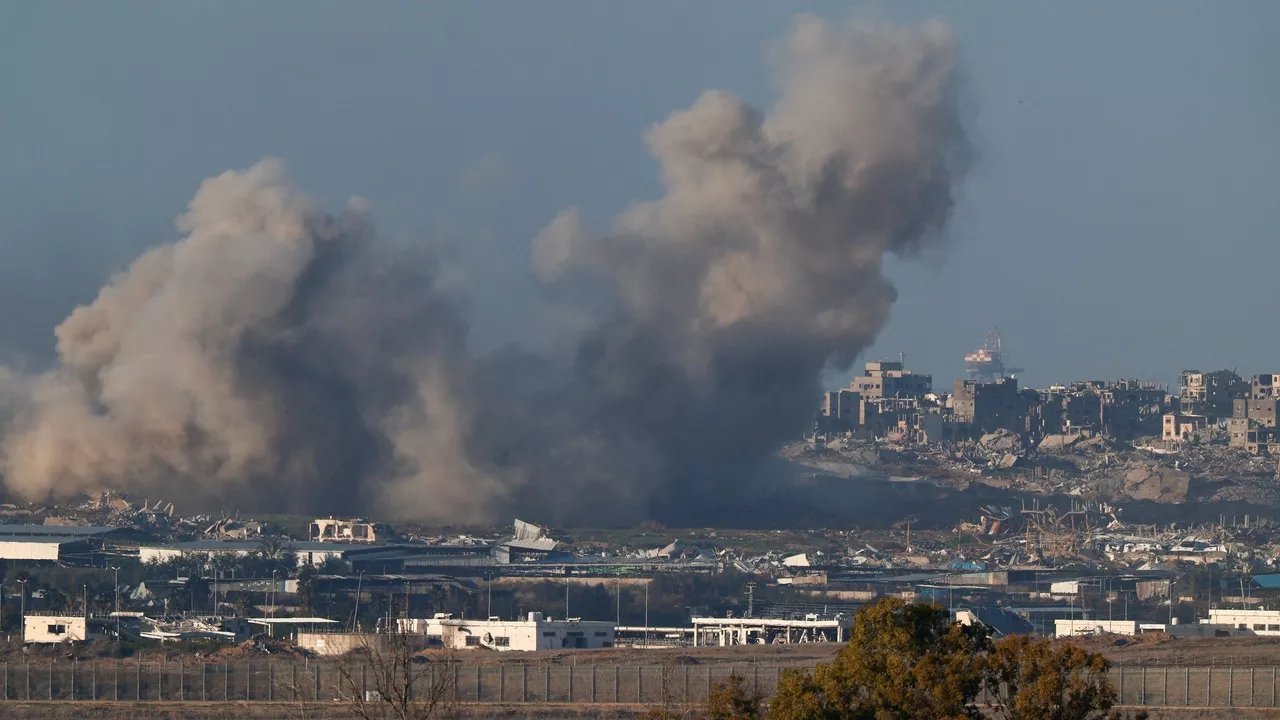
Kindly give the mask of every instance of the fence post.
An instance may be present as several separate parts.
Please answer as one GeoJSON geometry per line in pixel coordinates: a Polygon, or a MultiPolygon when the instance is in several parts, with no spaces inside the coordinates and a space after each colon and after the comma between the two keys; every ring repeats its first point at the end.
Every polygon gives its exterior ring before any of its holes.
{"type": "Polygon", "coordinates": [[[521,702],[529,702],[528,689],[528,667],[527,663],[522,663],[522,693],[521,702]]]}
{"type": "Polygon", "coordinates": [[[268,662],[268,701],[274,701],[274,663],[268,662]]]}
{"type": "Polygon", "coordinates": [[[1271,693],[1271,701],[1270,706],[1275,708],[1276,702],[1276,667],[1272,666],[1271,693]]]}
{"type": "Polygon", "coordinates": [[[70,699],[74,702],[76,698],[76,685],[78,665],[78,659],[73,657],[70,688],[71,688],[70,699]]]}
{"type": "Polygon", "coordinates": [[[499,695],[498,702],[505,702],[505,665],[500,664],[499,667],[500,671],[499,684],[499,695]]]}
{"type": "Polygon", "coordinates": [[[113,683],[114,687],[113,692],[113,699],[118,702],[119,698],[119,660],[116,660],[113,664],[113,683]]]}
{"type": "Polygon", "coordinates": [[[544,702],[549,702],[550,671],[550,666],[544,666],[544,702]]]}
{"type": "Polygon", "coordinates": [[[591,680],[590,684],[591,700],[592,705],[596,703],[596,681],[597,669],[594,663],[591,667],[591,680]]]}
{"type": "Polygon", "coordinates": [[[1161,704],[1169,707],[1170,704],[1168,696],[1168,667],[1163,668],[1161,704]]]}
{"type": "Polygon", "coordinates": [[[706,691],[707,695],[706,698],[709,702],[711,696],[712,678],[712,669],[709,664],[706,669],[706,691]]]}
{"type": "Polygon", "coordinates": [[[224,701],[229,701],[230,699],[229,693],[230,683],[230,662],[224,662],[224,701]]]}
{"type": "Polygon", "coordinates": [[[1145,664],[1142,668],[1141,681],[1142,685],[1140,695],[1140,706],[1146,706],[1147,676],[1146,668],[1145,664]]]}
{"type": "Polygon", "coordinates": [[[246,662],[246,672],[245,676],[246,682],[246,689],[245,698],[247,702],[252,699],[251,694],[252,672],[252,662],[246,662]]]}
{"type": "MultiPolygon", "coordinates": [[[[360,702],[366,702],[367,692],[367,664],[361,664],[361,698],[360,702]]],[[[431,684],[434,689],[434,666],[430,666],[431,678],[431,684]]]]}
{"type": "Polygon", "coordinates": [[[26,686],[26,698],[28,701],[31,700],[31,689],[30,668],[30,664],[29,662],[25,664],[26,686]]]}
{"type": "Polygon", "coordinates": [[[4,700],[8,701],[9,697],[8,688],[9,668],[8,661],[4,661],[4,686],[3,690],[4,694],[4,700]]]}
{"type": "Polygon", "coordinates": [[[636,703],[643,703],[643,667],[637,664],[637,686],[636,703]]]}
{"type": "Polygon", "coordinates": [[[1212,668],[1206,668],[1206,699],[1205,706],[1207,707],[1211,706],[1212,678],[1212,668]]]}
{"type": "Polygon", "coordinates": [[[619,697],[620,691],[619,668],[616,664],[614,667],[614,688],[613,699],[615,703],[621,702],[619,697]]]}
{"type": "Polygon", "coordinates": [[[208,701],[207,688],[208,663],[201,663],[201,701],[208,701]]]}
{"type": "Polygon", "coordinates": [[[1254,698],[1254,686],[1255,684],[1254,679],[1256,668],[1250,667],[1249,691],[1250,697],[1249,702],[1249,706],[1253,707],[1255,703],[1254,698]]]}
{"type": "Polygon", "coordinates": [[[1230,666],[1229,669],[1228,702],[1228,706],[1234,706],[1234,666],[1230,666]]]}
{"type": "Polygon", "coordinates": [[[315,677],[313,700],[318,703],[320,699],[319,697],[321,688],[321,666],[318,662],[314,669],[314,679],[315,677]]]}
{"type": "Polygon", "coordinates": [[[683,688],[682,703],[686,704],[686,705],[690,703],[689,683],[689,666],[685,665],[683,668],[683,688]]]}
{"type": "Polygon", "coordinates": [[[571,665],[567,668],[568,672],[568,702],[572,703],[574,695],[574,673],[575,665],[571,665]]]}
{"type": "Polygon", "coordinates": [[[180,659],[179,668],[179,697],[180,701],[185,701],[185,661],[180,659]]]}
{"type": "Polygon", "coordinates": [[[1118,696],[1119,704],[1124,704],[1124,696],[1125,698],[1124,687],[1125,669],[1124,665],[1118,665],[1119,675],[1119,687],[1118,696]]]}
{"type": "Polygon", "coordinates": [[[475,665],[475,694],[476,702],[481,702],[481,678],[480,665],[475,665]]]}
{"type": "Polygon", "coordinates": [[[53,663],[51,660],[48,665],[48,699],[53,701],[53,663]]]}

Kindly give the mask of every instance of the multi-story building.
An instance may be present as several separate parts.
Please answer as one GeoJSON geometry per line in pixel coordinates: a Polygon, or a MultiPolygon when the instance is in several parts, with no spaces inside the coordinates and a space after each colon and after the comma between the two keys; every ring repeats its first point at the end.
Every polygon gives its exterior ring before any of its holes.
{"type": "Polygon", "coordinates": [[[1262,374],[1253,376],[1250,384],[1251,388],[1248,397],[1235,399],[1233,403],[1233,417],[1228,421],[1229,443],[1232,447],[1244,449],[1252,454],[1268,455],[1280,440],[1278,421],[1280,417],[1280,374],[1262,374]]]}
{"type": "Polygon", "coordinates": [[[1025,431],[1027,409],[1029,404],[1019,391],[1016,378],[1004,378],[988,383],[963,380],[956,380],[951,401],[954,417],[957,421],[969,423],[973,435],[993,432],[998,429],[1004,429],[1020,433],[1025,431]]]}
{"type": "Polygon", "coordinates": [[[1190,415],[1205,415],[1212,423],[1232,416],[1234,399],[1246,397],[1250,392],[1250,385],[1232,370],[1222,370],[1211,372],[1203,372],[1196,370],[1187,370],[1180,373],[1178,398],[1179,402],[1178,412],[1190,415]]]}
{"type": "Polygon", "coordinates": [[[902,362],[879,361],[866,363],[864,376],[854,378],[850,384],[849,389],[858,392],[864,398],[883,398],[887,397],[904,398],[908,397],[921,398],[932,391],[932,376],[915,374],[909,370],[905,369],[902,362]]]}

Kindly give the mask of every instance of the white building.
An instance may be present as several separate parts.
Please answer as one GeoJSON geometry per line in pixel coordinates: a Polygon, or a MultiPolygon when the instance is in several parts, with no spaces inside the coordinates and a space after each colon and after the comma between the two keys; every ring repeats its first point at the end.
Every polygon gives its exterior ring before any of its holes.
{"type": "Polygon", "coordinates": [[[1066,619],[1055,619],[1055,637],[1064,637],[1099,634],[1132,635],[1136,634],[1138,630],[1138,622],[1133,620],[1066,619]]]}
{"type": "Polygon", "coordinates": [[[1280,610],[1210,608],[1209,618],[1199,620],[1202,625],[1218,626],[1232,634],[1245,634],[1263,636],[1280,636],[1280,610]]]}
{"type": "Polygon", "coordinates": [[[495,617],[487,619],[454,619],[451,615],[439,614],[430,619],[398,620],[401,632],[423,633],[430,639],[438,638],[445,649],[478,649],[483,648],[500,651],[530,651],[572,649],[596,649],[613,647],[615,639],[615,623],[610,621],[586,621],[576,618],[558,621],[543,617],[542,613],[530,612],[525,620],[506,620],[495,617]]]}
{"type": "Polygon", "coordinates": [[[27,614],[24,618],[24,642],[29,643],[54,644],[66,641],[78,642],[96,638],[98,634],[90,632],[89,623],[84,615],[65,615],[27,614]]]}

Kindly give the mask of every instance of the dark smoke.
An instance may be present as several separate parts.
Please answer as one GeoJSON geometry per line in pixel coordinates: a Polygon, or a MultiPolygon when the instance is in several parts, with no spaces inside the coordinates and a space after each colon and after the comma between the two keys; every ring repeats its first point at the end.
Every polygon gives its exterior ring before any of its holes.
{"type": "Polygon", "coordinates": [[[281,164],[272,160],[204,182],[179,224],[183,240],[148,252],[57,328],[59,367],[39,377],[0,376],[0,390],[12,412],[2,454],[6,490],[24,497],[66,496],[103,487],[157,494],[199,506],[237,506],[337,513],[359,510],[437,520],[491,520],[524,511],[551,521],[619,522],[654,516],[677,522],[695,521],[724,492],[758,480],[772,453],[811,422],[824,366],[849,364],[885,324],[896,293],[881,271],[885,253],[909,255],[939,238],[969,156],[955,101],[955,44],[946,28],[837,27],[802,17],[780,54],[781,99],[766,116],[726,92],[710,92],[648,131],[646,140],[667,185],[662,199],[633,205],[603,234],[585,228],[575,209],[563,212],[533,242],[533,267],[546,286],[550,309],[576,321],[542,354],[512,348],[479,358],[468,352],[460,291],[431,256],[379,241],[359,200],[337,217],[327,216],[293,190],[281,164]]]}

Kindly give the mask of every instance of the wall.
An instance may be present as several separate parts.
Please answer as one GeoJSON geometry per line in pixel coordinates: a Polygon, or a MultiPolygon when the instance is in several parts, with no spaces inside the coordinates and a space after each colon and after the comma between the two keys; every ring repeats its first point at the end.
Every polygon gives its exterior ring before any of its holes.
{"type": "Polygon", "coordinates": [[[1089,620],[1055,619],[1055,637],[1067,637],[1075,635],[1085,635],[1103,633],[1109,633],[1119,635],[1134,635],[1137,631],[1137,621],[1089,619],[1089,620]]]}
{"type": "Polygon", "coordinates": [[[69,640],[74,641],[85,641],[87,633],[87,620],[82,616],[67,616],[27,615],[24,619],[24,640],[29,643],[57,643],[69,640]]]}

